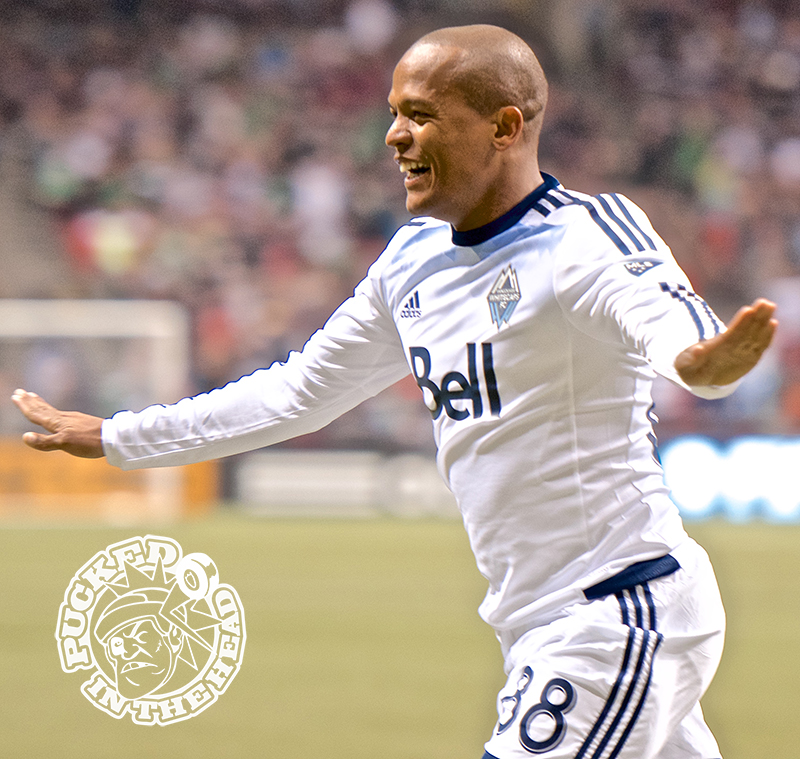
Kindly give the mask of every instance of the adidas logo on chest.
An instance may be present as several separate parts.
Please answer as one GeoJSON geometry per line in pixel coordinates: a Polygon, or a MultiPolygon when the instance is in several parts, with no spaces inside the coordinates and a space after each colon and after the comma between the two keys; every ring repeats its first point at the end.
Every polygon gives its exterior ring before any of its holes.
{"type": "Polygon", "coordinates": [[[420,303],[419,292],[415,291],[413,295],[406,303],[400,313],[400,318],[420,318],[422,314],[421,312],[420,303]]]}

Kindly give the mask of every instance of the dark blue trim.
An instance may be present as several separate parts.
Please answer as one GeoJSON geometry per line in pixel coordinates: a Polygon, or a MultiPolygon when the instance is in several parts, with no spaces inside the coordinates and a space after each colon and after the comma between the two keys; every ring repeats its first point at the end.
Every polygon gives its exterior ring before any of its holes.
{"type": "Polygon", "coordinates": [[[556,210],[568,205],[565,201],[559,199],[551,192],[547,194],[537,203],[532,207],[546,218],[554,209],[556,210]],[[555,208],[549,208],[541,201],[546,201],[555,208]]]}
{"type": "MultiPolygon", "coordinates": [[[[582,759],[599,731],[603,723],[606,719],[616,699],[618,693],[621,688],[629,666],[635,639],[635,629],[631,627],[629,631],[628,638],[622,664],[618,676],[601,713],[592,728],[589,734],[576,755],[574,759],[582,759]]],[[[618,598],[624,619],[627,614],[627,609],[623,599],[619,595],[618,598]]]]}
{"type": "Polygon", "coordinates": [[[459,231],[451,226],[453,244],[459,246],[473,246],[484,242],[507,230],[513,226],[552,189],[556,188],[559,184],[555,177],[542,172],[543,182],[537,188],[511,209],[499,217],[484,225],[471,230],[459,231]]]}
{"type": "Polygon", "coordinates": [[[624,222],[617,216],[604,196],[600,195],[596,196],[596,198],[607,214],[627,236],[639,252],[644,252],[645,248],[641,242],[624,222]]]}
{"type": "Polygon", "coordinates": [[[692,294],[697,300],[701,305],[709,317],[714,327],[714,332],[717,336],[720,332],[720,326],[718,321],[713,312],[709,306],[704,299],[699,296],[692,294]]]}
{"type": "Polygon", "coordinates": [[[487,752],[485,752],[482,758],[483,759],[497,759],[497,757],[495,757],[487,752]]]}
{"type": "Polygon", "coordinates": [[[637,223],[627,208],[616,193],[612,193],[608,196],[612,198],[620,209],[627,220],[639,233],[645,240],[651,250],[656,251],[657,249],[655,244],[651,238],[645,233],[637,223]]]}
{"type": "Polygon", "coordinates": [[[672,574],[680,568],[678,561],[669,554],[660,558],[634,563],[614,576],[592,586],[583,591],[586,598],[592,600],[633,588],[642,583],[672,574]]]}
{"type": "Polygon", "coordinates": [[[642,605],[635,588],[628,591],[633,604],[635,612],[635,626],[644,630],[644,618],[642,605]]]}
{"type": "Polygon", "coordinates": [[[615,592],[615,594],[621,609],[621,621],[623,625],[633,627],[630,623],[627,602],[624,595],[622,591],[615,592]]]}
{"type": "Polygon", "coordinates": [[[632,255],[632,251],[628,248],[622,240],[602,218],[596,208],[589,201],[578,198],[571,195],[566,191],[562,191],[563,195],[571,200],[576,204],[580,205],[587,209],[592,219],[609,238],[623,255],[627,256],[632,255]]]}
{"type": "MultiPolygon", "coordinates": [[[[673,290],[667,282],[661,282],[660,286],[663,292],[670,294],[672,297],[685,305],[698,331],[700,341],[705,339],[705,330],[699,315],[693,304],[685,297],[681,294],[681,290],[689,295],[695,295],[679,284],[677,290],[673,290]]],[[[719,331],[716,323],[714,323],[715,330],[719,331]]]]}
{"type": "Polygon", "coordinates": [[[618,742],[615,748],[609,756],[609,759],[615,759],[623,748],[639,717],[643,707],[652,679],[655,657],[663,639],[662,634],[657,634],[657,639],[652,654],[647,677],[640,699],[635,708],[630,720],[618,742]]]}
{"type": "MultiPolygon", "coordinates": [[[[631,678],[616,714],[600,741],[591,754],[591,759],[598,759],[608,747],[616,731],[622,723],[646,666],[646,677],[642,692],[620,736],[609,755],[609,759],[615,759],[621,751],[639,719],[652,679],[655,657],[664,637],[655,631],[655,605],[647,583],[641,583],[650,615],[649,630],[643,628],[643,609],[635,587],[615,592],[620,607],[622,623],[629,628],[628,638],[619,674],[600,714],[587,737],[576,754],[574,759],[583,759],[595,739],[603,727],[615,703],[630,668],[633,650],[637,638],[641,633],[641,646],[631,678]],[[636,627],[630,624],[626,593],[630,598],[636,610],[636,627]],[[649,664],[645,665],[653,634],[656,636],[649,664]]],[[[670,558],[678,569],[679,565],[675,559],[669,555],[650,562],[641,562],[628,568],[629,570],[642,565],[652,565],[670,558]]]]}
{"type": "Polygon", "coordinates": [[[650,620],[649,623],[649,629],[656,630],[657,624],[656,609],[653,597],[648,585],[646,581],[642,586],[644,591],[647,604],[649,611],[650,620]]]}
{"type": "Polygon", "coordinates": [[[592,755],[593,759],[601,757],[619,725],[628,707],[639,681],[647,654],[649,642],[650,632],[642,630],[643,638],[633,675],[622,701],[620,707],[611,724],[592,755]]]}
{"type": "Polygon", "coordinates": [[[405,226],[424,226],[426,222],[422,221],[410,221],[405,224],[405,226]]]}

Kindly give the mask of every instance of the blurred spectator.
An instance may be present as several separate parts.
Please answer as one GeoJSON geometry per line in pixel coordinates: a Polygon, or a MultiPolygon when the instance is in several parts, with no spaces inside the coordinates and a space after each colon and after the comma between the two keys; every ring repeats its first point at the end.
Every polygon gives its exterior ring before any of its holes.
{"type": "MultiPolygon", "coordinates": [[[[61,223],[64,251],[74,264],[77,292],[90,297],[170,298],[183,302],[193,318],[195,390],[203,390],[286,356],[346,297],[395,228],[406,220],[403,187],[382,140],[388,124],[386,96],[395,59],[411,40],[435,26],[482,21],[505,24],[532,41],[551,77],[551,98],[542,146],[542,166],[578,190],[621,190],[643,205],[701,291],[726,319],[741,304],[800,274],[800,17],[790,4],[767,0],[622,0],[536,3],[500,0],[491,5],[437,0],[230,0],[191,0],[169,9],[149,0],[84,1],[61,5],[43,2],[5,4],[0,12],[0,137],[12,121],[23,125],[30,165],[28,196],[61,223]]],[[[659,406],[667,435],[711,425],[721,437],[738,430],[800,432],[800,331],[787,330],[779,355],[729,403],[703,404],[667,389],[659,391],[659,406]]],[[[424,443],[425,410],[404,384],[312,441],[411,448],[424,443]]]]}

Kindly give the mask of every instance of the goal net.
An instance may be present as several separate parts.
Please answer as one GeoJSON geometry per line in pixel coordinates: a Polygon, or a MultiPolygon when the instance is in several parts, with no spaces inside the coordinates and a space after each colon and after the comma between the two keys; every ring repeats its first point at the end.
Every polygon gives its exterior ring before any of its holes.
{"type": "Polygon", "coordinates": [[[7,399],[17,386],[37,393],[59,408],[106,417],[121,409],[137,410],[156,402],[172,403],[187,393],[189,370],[189,339],[186,314],[175,303],[152,301],[71,300],[0,300],[0,388],[6,401],[0,404],[0,515],[7,517],[51,516],[61,518],[84,515],[124,522],[144,518],[169,519],[212,497],[215,477],[213,464],[122,472],[102,461],[78,459],[59,452],[43,454],[28,448],[21,442],[21,434],[32,427],[7,399]]]}

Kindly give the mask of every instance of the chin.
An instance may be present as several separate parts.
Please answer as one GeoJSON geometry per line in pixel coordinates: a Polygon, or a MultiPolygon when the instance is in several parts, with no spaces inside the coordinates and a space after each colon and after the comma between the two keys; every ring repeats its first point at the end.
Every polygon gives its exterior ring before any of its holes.
{"type": "Polygon", "coordinates": [[[446,213],[437,209],[437,206],[430,199],[411,196],[409,195],[406,200],[406,208],[408,212],[418,216],[429,216],[444,221],[448,221],[446,213]]]}
{"type": "Polygon", "coordinates": [[[407,196],[405,205],[408,212],[418,215],[427,213],[427,209],[426,204],[419,199],[407,196]]]}

